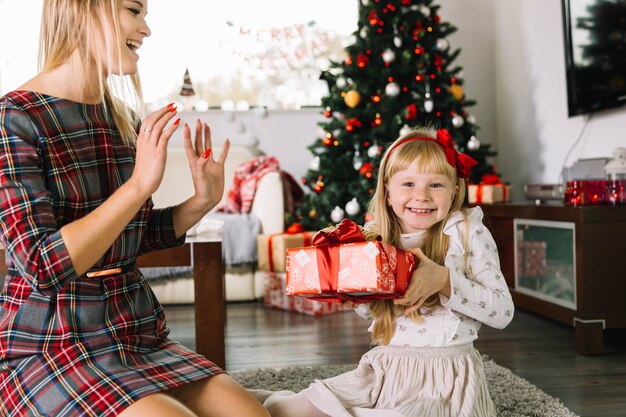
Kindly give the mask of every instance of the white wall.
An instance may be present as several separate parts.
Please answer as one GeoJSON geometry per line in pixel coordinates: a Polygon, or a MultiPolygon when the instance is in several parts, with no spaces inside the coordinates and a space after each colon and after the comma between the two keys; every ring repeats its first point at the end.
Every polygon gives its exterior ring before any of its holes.
{"type": "MultiPolygon", "coordinates": [[[[495,12],[496,125],[499,169],[515,186],[515,196],[521,199],[523,185],[527,183],[558,183],[565,156],[580,135],[584,122],[583,116],[568,118],[562,22],[561,0],[547,0],[499,1],[494,2],[495,12]]],[[[593,116],[581,141],[574,149],[567,163],[571,165],[576,159],[609,156],[614,148],[626,145],[626,135],[623,130],[626,123],[626,110],[622,109],[593,116]]]]}
{"type": "MultiPolygon", "coordinates": [[[[493,81],[495,77],[494,54],[495,43],[494,28],[494,0],[474,0],[470,2],[454,0],[442,0],[437,3],[441,5],[440,13],[442,20],[449,22],[458,28],[457,32],[448,38],[451,48],[461,48],[461,52],[455,63],[463,67],[464,89],[467,96],[477,101],[478,105],[467,109],[470,113],[474,114],[481,129],[477,134],[482,143],[493,143],[497,150],[496,137],[495,101],[496,93],[493,81]]],[[[236,121],[231,120],[219,110],[185,115],[185,120],[194,120],[199,115],[212,126],[213,136],[218,144],[227,137],[240,142],[250,141],[250,131],[258,138],[260,143],[259,147],[266,153],[277,157],[283,169],[290,173],[297,179],[304,175],[311,160],[311,155],[306,146],[311,145],[319,135],[319,128],[317,124],[323,117],[319,108],[311,108],[298,111],[270,111],[267,117],[263,118],[257,116],[254,111],[236,112],[236,121]],[[239,132],[240,121],[244,123],[248,131],[243,133],[239,132]]],[[[182,144],[180,129],[172,144],[182,144]]]]}

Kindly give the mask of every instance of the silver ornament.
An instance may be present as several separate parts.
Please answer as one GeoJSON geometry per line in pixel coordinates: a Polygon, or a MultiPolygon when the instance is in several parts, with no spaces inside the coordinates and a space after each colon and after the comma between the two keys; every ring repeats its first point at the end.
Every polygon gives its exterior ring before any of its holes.
{"type": "Polygon", "coordinates": [[[342,221],[345,216],[345,211],[338,206],[334,206],[336,207],[331,211],[330,216],[332,221],[336,223],[338,223],[342,221]]]}
{"type": "Polygon", "coordinates": [[[398,84],[394,82],[391,82],[386,85],[385,89],[385,93],[389,96],[393,97],[397,96],[400,92],[400,88],[398,84]]]}
{"type": "Polygon", "coordinates": [[[402,46],[402,39],[400,37],[396,36],[395,38],[394,36],[393,42],[396,47],[399,48],[402,46]]]}
{"type": "Polygon", "coordinates": [[[432,111],[434,107],[434,103],[429,92],[425,94],[424,106],[424,110],[428,113],[432,112],[432,111]]]}
{"type": "Polygon", "coordinates": [[[355,152],[353,158],[353,168],[358,171],[363,165],[363,160],[360,154],[359,150],[355,150],[355,152]]]}
{"type": "Polygon", "coordinates": [[[371,158],[376,158],[379,154],[380,150],[379,147],[376,142],[373,145],[367,149],[367,155],[371,158]]]}
{"type": "Polygon", "coordinates": [[[354,198],[348,202],[345,207],[345,210],[347,214],[353,216],[359,213],[361,208],[356,198],[354,198]]]}
{"type": "Polygon", "coordinates": [[[394,61],[395,59],[395,53],[394,51],[390,49],[386,49],[382,54],[382,58],[385,63],[389,63],[394,61]]]}
{"type": "Polygon", "coordinates": [[[467,143],[467,148],[472,151],[475,151],[479,149],[481,144],[480,145],[480,141],[474,136],[471,136],[470,140],[467,143]]]}
{"type": "Polygon", "coordinates": [[[466,118],[466,121],[471,124],[475,124],[476,122],[476,118],[473,114],[469,114],[466,118]]]}
{"type": "Polygon", "coordinates": [[[347,84],[347,82],[345,78],[343,77],[338,77],[336,81],[336,83],[337,87],[342,88],[344,88],[347,84]]]}
{"type": "Polygon", "coordinates": [[[407,134],[412,131],[412,128],[409,126],[405,124],[400,130],[399,133],[400,136],[403,136],[407,134]]]}
{"type": "Polygon", "coordinates": [[[309,165],[309,169],[313,171],[318,171],[320,166],[320,160],[319,156],[315,156],[312,160],[309,165]]]}
{"type": "Polygon", "coordinates": [[[449,45],[447,40],[445,39],[438,39],[436,43],[436,47],[441,51],[443,51],[447,49],[449,45]]]}
{"type": "Polygon", "coordinates": [[[455,114],[452,119],[452,124],[455,128],[459,128],[463,126],[464,122],[464,120],[460,115],[456,114],[455,114]]]}

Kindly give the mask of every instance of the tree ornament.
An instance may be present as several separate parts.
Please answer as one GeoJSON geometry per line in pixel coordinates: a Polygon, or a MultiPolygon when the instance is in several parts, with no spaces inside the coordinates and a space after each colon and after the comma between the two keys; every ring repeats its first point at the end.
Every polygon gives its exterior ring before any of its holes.
{"type": "Polygon", "coordinates": [[[367,7],[368,5],[369,7],[370,2],[369,0],[361,0],[362,5],[367,7]]]}
{"type": "Polygon", "coordinates": [[[472,151],[476,151],[480,148],[481,144],[480,142],[475,136],[471,136],[469,141],[467,143],[467,148],[472,151]]]}
{"type": "Polygon", "coordinates": [[[473,114],[469,114],[466,118],[466,121],[472,125],[476,123],[476,118],[473,114]]]}
{"type": "Polygon", "coordinates": [[[443,51],[447,50],[449,46],[449,44],[447,40],[442,38],[443,39],[438,39],[436,43],[436,46],[438,50],[443,51]]]}
{"type": "Polygon", "coordinates": [[[403,136],[407,134],[412,131],[412,128],[408,125],[405,124],[400,130],[399,133],[400,136],[403,136]]]}
{"type": "Polygon", "coordinates": [[[363,39],[367,38],[368,35],[366,27],[364,26],[360,31],[359,33],[362,39],[363,37],[363,39]]]}
{"type": "Polygon", "coordinates": [[[399,36],[395,36],[393,40],[394,45],[398,48],[400,48],[402,45],[402,40],[399,36]]]}
{"type": "Polygon", "coordinates": [[[359,174],[366,176],[367,178],[371,178],[371,173],[373,169],[373,164],[369,162],[365,162],[359,171],[359,174]]]}
{"type": "Polygon", "coordinates": [[[386,49],[382,54],[382,58],[384,62],[388,64],[389,63],[393,62],[395,59],[395,53],[394,51],[390,49],[386,49]]]}
{"type": "Polygon", "coordinates": [[[369,63],[369,58],[364,54],[361,53],[357,54],[357,66],[362,69],[366,67],[369,63]]]}
{"type": "Polygon", "coordinates": [[[427,17],[430,16],[430,8],[424,5],[422,5],[418,7],[420,11],[423,15],[427,17]]]}
{"type": "Polygon", "coordinates": [[[313,171],[318,171],[320,167],[320,160],[319,156],[315,156],[312,160],[309,165],[309,169],[313,171]]]}
{"type": "Polygon", "coordinates": [[[342,222],[340,221],[343,220],[345,216],[345,211],[338,206],[334,206],[336,207],[331,211],[330,216],[332,221],[336,223],[342,222]]]}
{"type": "Polygon", "coordinates": [[[330,107],[326,107],[324,111],[324,116],[328,118],[332,117],[332,109],[330,107]]]}
{"type": "Polygon", "coordinates": [[[425,97],[424,104],[424,109],[427,113],[431,113],[434,107],[434,103],[431,97],[431,93],[427,93],[423,96],[425,97]]]}
{"type": "Polygon", "coordinates": [[[361,208],[356,198],[352,198],[345,206],[345,210],[348,215],[353,216],[359,213],[361,208]]]}
{"type": "Polygon", "coordinates": [[[456,100],[460,100],[463,98],[464,94],[463,88],[461,85],[457,84],[452,84],[448,89],[449,91],[453,96],[456,100]]]}
{"type": "Polygon", "coordinates": [[[358,149],[358,145],[355,144],[355,151],[354,153],[352,163],[353,161],[353,168],[358,171],[363,165],[363,160],[361,156],[360,152],[358,149]]]}
{"type": "Polygon", "coordinates": [[[346,88],[347,83],[346,79],[343,77],[338,77],[336,81],[336,85],[341,89],[343,89],[345,86],[346,88]]]}
{"type": "Polygon", "coordinates": [[[455,114],[452,118],[452,124],[455,128],[459,128],[463,126],[464,122],[464,121],[463,117],[457,114],[455,114]]]}
{"type": "Polygon", "coordinates": [[[413,120],[417,118],[417,105],[414,103],[412,103],[407,106],[405,114],[406,114],[406,119],[409,120],[413,120]]]}
{"type": "Polygon", "coordinates": [[[372,159],[377,157],[380,153],[380,148],[377,143],[378,142],[374,142],[372,146],[369,147],[367,151],[367,155],[372,159]]]}
{"type": "Polygon", "coordinates": [[[314,208],[310,210],[308,214],[311,219],[315,219],[317,217],[317,213],[315,209],[314,208]]]}
{"type": "Polygon", "coordinates": [[[398,84],[394,82],[391,82],[386,85],[385,90],[386,95],[393,97],[397,96],[400,92],[400,88],[398,84]]]}
{"type": "Polygon", "coordinates": [[[356,108],[359,104],[361,100],[361,96],[359,92],[356,90],[351,90],[346,93],[346,94],[344,98],[344,101],[347,106],[351,108],[356,108]]]}

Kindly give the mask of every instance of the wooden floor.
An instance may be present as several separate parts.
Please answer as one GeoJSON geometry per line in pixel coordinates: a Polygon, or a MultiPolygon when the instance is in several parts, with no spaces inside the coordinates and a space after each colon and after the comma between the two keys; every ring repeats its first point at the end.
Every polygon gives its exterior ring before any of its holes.
{"type": "MultiPolygon", "coordinates": [[[[517,310],[512,323],[505,330],[495,330],[483,325],[476,346],[478,350],[563,402],[569,409],[583,417],[603,417],[626,416],[626,331],[605,332],[606,353],[599,356],[583,356],[575,353],[574,329],[523,311],[517,310]]],[[[278,367],[305,365],[356,363],[362,354],[369,349],[369,338],[364,321],[351,312],[313,317],[265,308],[259,303],[232,303],[227,305],[226,352],[227,369],[231,371],[262,367],[278,367]]],[[[192,306],[167,306],[166,311],[172,338],[194,348],[193,311],[192,306]]]]}

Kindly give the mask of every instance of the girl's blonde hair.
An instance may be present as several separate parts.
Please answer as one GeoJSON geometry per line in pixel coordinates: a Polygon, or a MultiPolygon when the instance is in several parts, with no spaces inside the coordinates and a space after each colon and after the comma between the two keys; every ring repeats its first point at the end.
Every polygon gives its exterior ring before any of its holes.
{"type": "MultiPolygon", "coordinates": [[[[384,242],[397,246],[401,246],[401,223],[387,202],[387,186],[389,181],[395,173],[406,169],[417,160],[421,172],[443,175],[449,178],[452,184],[456,184],[456,191],[449,211],[444,219],[430,227],[427,233],[423,250],[426,257],[443,266],[449,243],[448,236],[444,234],[443,230],[448,219],[452,213],[461,210],[464,200],[466,191],[464,179],[457,176],[456,168],[448,163],[444,150],[439,144],[425,140],[419,140],[409,141],[394,148],[396,144],[405,139],[418,136],[436,138],[436,130],[431,128],[417,128],[402,136],[389,146],[383,156],[379,167],[376,190],[369,204],[369,210],[373,215],[373,222],[375,230],[382,238],[384,242]]],[[[375,321],[372,333],[372,340],[379,344],[389,344],[394,332],[394,321],[396,310],[392,300],[377,300],[370,304],[372,315],[375,321]]],[[[435,305],[438,301],[438,295],[434,294],[424,303],[426,307],[435,305]]],[[[412,317],[416,320],[420,320],[419,314],[415,312],[412,317]]]]}
{"type": "MultiPolygon", "coordinates": [[[[39,71],[50,71],[69,61],[77,75],[75,82],[79,85],[92,85],[88,78],[93,76],[94,66],[100,75],[104,72],[104,66],[99,54],[94,54],[93,51],[106,51],[108,62],[118,62],[118,67],[122,69],[122,41],[119,19],[119,0],[45,0],[42,15],[39,50],[39,71]],[[105,35],[109,30],[113,30],[113,37],[105,35]],[[118,39],[117,44],[112,44],[112,39],[118,39]]],[[[143,104],[141,85],[138,75],[118,76],[110,74],[110,64],[108,78],[98,77],[97,91],[90,93],[97,93],[110,111],[114,122],[126,144],[134,144],[136,137],[135,127],[138,122],[139,110],[143,104]]]]}

